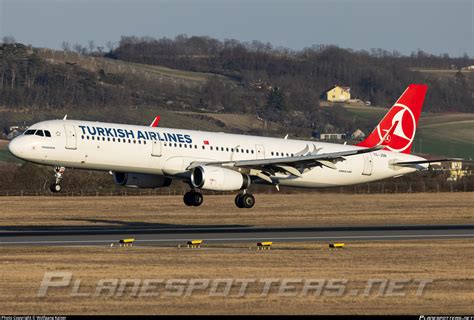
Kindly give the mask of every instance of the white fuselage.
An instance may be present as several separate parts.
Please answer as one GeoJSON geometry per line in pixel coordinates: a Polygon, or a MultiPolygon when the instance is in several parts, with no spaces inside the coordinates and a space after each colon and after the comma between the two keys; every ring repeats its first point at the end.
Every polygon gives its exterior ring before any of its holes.
{"type": "MultiPolygon", "coordinates": [[[[87,169],[164,175],[168,177],[184,179],[189,176],[188,166],[194,162],[226,161],[275,158],[314,153],[320,154],[364,148],[355,146],[309,141],[187,130],[71,120],[51,120],[35,124],[29,129],[48,130],[51,136],[22,135],[11,141],[9,148],[13,154],[19,158],[40,164],[87,169]]],[[[303,187],[322,187],[348,185],[369,182],[402,175],[424,168],[422,165],[417,168],[393,166],[393,162],[422,160],[422,158],[412,155],[381,150],[363,154],[346,157],[344,161],[336,162],[336,170],[323,166],[305,170],[301,177],[284,174],[276,174],[275,178],[280,185],[303,187]]]]}

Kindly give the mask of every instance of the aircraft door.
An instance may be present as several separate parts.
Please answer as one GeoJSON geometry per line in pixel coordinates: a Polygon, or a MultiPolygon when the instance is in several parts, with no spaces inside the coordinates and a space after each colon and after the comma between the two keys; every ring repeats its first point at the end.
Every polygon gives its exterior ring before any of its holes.
{"type": "Polygon", "coordinates": [[[72,125],[65,124],[64,126],[66,134],[66,149],[76,150],[77,148],[77,137],[75,127],[72,125]]]}
{"type": "Polygon", "coordinates": [[[364,164],[362,175],[370,175],[372,174],[373,164],[372,154],[370,153],[365,153],[367,154],[363,154],[364,164]]]}
{"type": "Polygon", "coordinates": [[[162,148],[161,141],[159,140],[156,140],[152,141],[152,151],[151,155],[155,157],[161,157],[162,155],[162,148]]]}
{"type": "Polygon", "coordinates": [[[265,157],[265,153],[264,146],[262,145],[256,145],[256,159],[264,159],[265,157]]]}

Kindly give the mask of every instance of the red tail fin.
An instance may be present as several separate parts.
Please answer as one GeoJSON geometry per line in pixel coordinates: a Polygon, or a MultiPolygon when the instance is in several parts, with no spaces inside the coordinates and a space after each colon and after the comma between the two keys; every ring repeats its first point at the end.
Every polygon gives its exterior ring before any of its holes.
{"type": "Polygon", "coordinates": [[[387,147],[385,149],[396,152],[410,153],[411,147],[414,140],[416,129],[428,86],[421,84],[410,84],[405,91],[384,117],[373,131],[365,140],[358,144],[358,146],[369,147],[374,147],[380,142],[391,128],[395,124],[393,131],[384,143],[387,147]]]}
{"type": "Polygon", "coordinates": [[[162,118],[159,115],[155,117],[153,121],[150,125],[150,127],[158,127],[160,119],[162,118]]]}

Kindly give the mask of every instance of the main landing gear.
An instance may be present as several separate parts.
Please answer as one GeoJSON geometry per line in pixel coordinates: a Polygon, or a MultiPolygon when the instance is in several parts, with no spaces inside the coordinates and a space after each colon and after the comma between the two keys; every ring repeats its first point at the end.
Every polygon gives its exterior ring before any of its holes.
{"type": "MultiPolygon", "coordinates": [[[[255,204],[255,199],[253,195],[244,190],[242,193],[238,194],[235,198],[235,203],[238,208],[252,208],[255,204]]],[[[200,206],[203,202],[203,195],[199,192],[195,190],[192,190],[184,194],[183,199],[184,203],[188,206],[196,206],[194,207],[200,206]]]]}
{"type": "Polygon", "coordinates": [[[255,204],[255,199],[253,195],[245,191],[242,193],[238,194],[235,198],[235,203],[238,208],[252,208],[255,204]]]}
{"type": "Polygon", "coordinates": [[[184,194],[183,200],[184,202],[187,206],[200,206],[203,202],[203,197],[201,193],[197,191],[193,190],[192,190],[184,194]]]}
{"type": "Polygon", "coordinates": [[[61,187],[60,183],[63,177],[62,176],[65,170],[65,167],[54,166],[55,178],[55,183],[51,184],[50,187],[50,191],[54,193],[56,193],[60,192],[62,188],[61,187]]]}

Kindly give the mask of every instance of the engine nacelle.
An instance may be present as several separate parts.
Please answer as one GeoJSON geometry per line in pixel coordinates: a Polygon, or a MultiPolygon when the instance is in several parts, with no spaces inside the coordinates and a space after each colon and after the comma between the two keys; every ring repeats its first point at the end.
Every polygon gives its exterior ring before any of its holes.
{"type": "Polygon", "coordinates": [[[191,176],[191,182],[194,187],[207,190],[222,191],[233,191],[242,189],[246,189],[249,187],[251,180],[249,176],[230,169],[216,166],[200,166],[193,169],[191,176]]]}
{"type": "Polygon", "coordinates": [[[114,172],[113,174],[115,183],[119,185],[127,187],[140,188],[151,188],[151,189],[163,187],[167,187],[172,183],[172,179],[159,175],[145,174],[138,173],[134,173],[114,172]]]}

